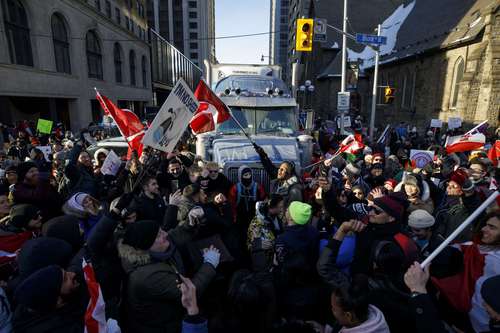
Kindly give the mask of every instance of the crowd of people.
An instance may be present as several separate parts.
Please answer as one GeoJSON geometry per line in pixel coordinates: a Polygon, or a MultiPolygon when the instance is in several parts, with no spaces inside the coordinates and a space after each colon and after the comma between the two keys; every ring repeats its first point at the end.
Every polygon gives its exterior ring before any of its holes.
{"type": "MultiPolygon", "coordinates": [[[[83,266],[91,264],[105,304],[107,332],[223,332],[427,332],[500,332],[500,208],[495,201],[425,268],[421,263],[496,190],[500,177],[499,160],[489,160],[486,149],[447,154],[436,131],[424,131],[423,135],[402,125],[390,130],[384,143],[368,144],[355,155],[334,154],[343,138],[318,127],[312,159],[318,163],[298,173],[292,161],[274,165],[260,146],[253,145],[272,183],[261,184],[250,167],[242,164],[234,184],[224,175],[218,163],[200,160],[181,142],[175,152],[167,153],[145,149],[139,157],[136,151],[125,157],[116,175],[100,172],[110,151],[104,149],[88,154],[88,129],[74,134],[58,125],[50,135],[39,135],[29,123],[21,122],[14,127],[1,125],[0,143],[0,332],[89,332],[89,288],[83,266]],[[418,169],[409,158],[411,148],[434,150],[434,161],[418,169]],[[39,146],[51,146],[50,154],[40,150],[39,146]]],[[[490,144],[499,138],[494,134],[487,137],[490,144]]],[[[102,132],[89,133],[102,139],[102,132]]]]}

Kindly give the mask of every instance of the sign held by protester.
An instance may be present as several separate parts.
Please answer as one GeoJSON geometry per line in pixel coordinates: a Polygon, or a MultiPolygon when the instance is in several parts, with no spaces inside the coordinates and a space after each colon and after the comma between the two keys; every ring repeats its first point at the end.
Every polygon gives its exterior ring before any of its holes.
{"type": "Polygon", "coordinates": [[[112,150],[108,153],[108,154],[101,168],[101,173],[104,175],[108,175],[115,176],[118,172],[121,165],[121,160],[117,154],[112,150]]]}
{"type": "Polygon", "coordinates": [[[411,161],[415,161],[415,164],[417,168],[422,168],[426,166],[428,164],[433,162],[434,155],[434,151],[420,150],[416,150],[412,149],[410,152],[410,159],[411,161]]]}
{"type": "MultiPolygon", "coordinates": [[[[343,117],[344,127],[351,127],[351,117],[349,116],[345,116],[343,117]]],[[[337,120],[337,125],[339,129],[341,127],[340,123],[341,119],[341,117],[338,117],[337,120]]]]}
{"type": "Polygon", "coordinates": [[[442,128],[442,120],[438,119],[431,119],[431,122],[430,127],[433,128],[442,128]]]}
{"type": "Polygon", "coordinates": [[[172,152],[184,132],[197,109],[198,109],[199,103],[186,83],[181,78],[179,80],[162,106],[145,135],[142,141],[144,145],[166,152],[172,152]]]}
{"type": "Polygon", "coordinates": [[[52,155],[52,150],[51,146],[37,146],[36,148],[40,150],[44,155],[45,160],[49,162],[50,162],[50,158],[49,157],[51,153],[52,155]]]}
{"type": "Polygon", "coordinates": [[[452,129],[459,128],[462,126],[462,119],[459,117],[449,117],[448,120],[448,129],[452,129]]]}
{"type": "Polygon", "coordinates": [[[44,134],[51,134],[52,127],[53,125],[53,121],[49,120],[41,119],[42,118],[38,119],[37,127],[37,131],[44,134]]]}

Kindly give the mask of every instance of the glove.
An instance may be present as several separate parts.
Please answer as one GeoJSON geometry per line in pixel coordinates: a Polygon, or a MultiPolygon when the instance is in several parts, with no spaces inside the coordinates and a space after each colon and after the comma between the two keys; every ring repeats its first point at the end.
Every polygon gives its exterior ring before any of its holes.
{"type": "Polygon", "coordinates": [[[219,265],[220,259],[220,254],[219,250],[212,245],[211,244],[210,248],[206,249],[203,250],[203,254],[204,262],[211,264],[215,269],[219,265]]]}
{"type": "Polygon", "coordinates": [[[202,208],[198,206],[196,206],[190,210],[188,214],[188,225],[192,227],[194,227],[200,224],[204,224],[202,223],[204,216],[204,212],[202,208]]]}

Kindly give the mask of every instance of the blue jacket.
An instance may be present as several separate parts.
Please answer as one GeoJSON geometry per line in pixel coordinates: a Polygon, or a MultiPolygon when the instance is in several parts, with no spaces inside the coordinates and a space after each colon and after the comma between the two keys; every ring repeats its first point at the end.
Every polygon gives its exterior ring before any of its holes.
{"type": "Polygon", "coordinates": [[[182,323],[182,333],[208,333],[208,324],[207,320],[202,317],[198,315],[196,316],[187,316],[182,323]]]}

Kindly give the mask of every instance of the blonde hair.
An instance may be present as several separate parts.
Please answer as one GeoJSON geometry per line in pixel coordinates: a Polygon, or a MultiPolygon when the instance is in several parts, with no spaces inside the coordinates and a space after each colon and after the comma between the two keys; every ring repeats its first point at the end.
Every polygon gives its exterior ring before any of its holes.
{"type": "Polygon", "coordinates": [[[204,168],[209,169],[215,169],[219,170],[220,168],[218,164],[218,163],[211,161],[207,162],[204,166],[204,168]]]}

